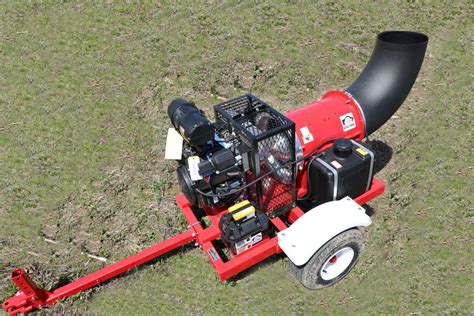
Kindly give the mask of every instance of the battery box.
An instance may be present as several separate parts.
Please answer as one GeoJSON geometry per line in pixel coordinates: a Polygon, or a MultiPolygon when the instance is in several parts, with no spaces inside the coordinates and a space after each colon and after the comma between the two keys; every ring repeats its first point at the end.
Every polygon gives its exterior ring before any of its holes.
{"type": "Polygon", "coordinates": [[[247,199],[241,202],[236,204],[228,209],[228,212],[223,215],[220,220],[219,225],[222,235],[222,240],[229,245],[231,250],[234,255],[237,255],[250,248],[254,245],[267,237],[267,233],[269,226],[268,216],[256,208],[254,204],[249,202],[247,199]]]}
{"type": "Polygon", "coordinates": [[[374,154],[368,147],[368,146],[350,139],[336,139],[333,146],[314,158],[311,162],[309,168],[308,187],[309,197],[317,205],[330,201],[337,200],[347,196],[355,198],[370,189],[373,177],[374,154]]]}

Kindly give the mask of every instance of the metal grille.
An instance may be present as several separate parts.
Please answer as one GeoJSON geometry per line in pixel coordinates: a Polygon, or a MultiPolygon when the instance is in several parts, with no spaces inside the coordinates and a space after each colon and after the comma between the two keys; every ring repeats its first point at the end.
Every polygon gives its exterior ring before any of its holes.
{"type": "Polygon", "coordinates": [[[256,109],[263,107],[267,107],[268,105],[250,94],[247,94],[221,103],[214,106],[216,120],[221,120],[227,123],[239,117],[242,117],[256,109]]]}
{"type": "Polygon", "coordinates": [[[292,189],[290,185],[283,184],[275,179],[274,177],[269,176],[262,180],[262,186],[263,194],[262,198],[263,208],[272,214],[279,215],[291,209],[293,205],[292,204],[293,194],[292,189]]]}
{"type": "Polygon", "coordinates": [[[229,125],[251,149],[249,153],[250,157],[251,168],[249,180],[255,179],[262,175],[272,171],[270,175],[263,178],[252,190],[249,195],[254,197],[255,201],[260,208],[272,216],[280,215],[294,206],[296,197],[295,190],[295,164],[291,164],[295,159],[295,144],[294,123],[267,104],[252,95],[248,94],[238,98],[219,104],[214,107],[217,120],[223,121],[229,125]]]}
{"type": "Polygon", "coordinates": [[[293,166],[289,165],[294,159],[294,147],[291,146],[291,139],[289,133],[283,132],[260,141],[258,145],[260,162],[260,174],[264,174],[270,171],[274,172],[261,180],[262,194],[262,200],[263,208],[269,212],[276,212],[284,209],[292,204],[293,200],[293,166]]]}

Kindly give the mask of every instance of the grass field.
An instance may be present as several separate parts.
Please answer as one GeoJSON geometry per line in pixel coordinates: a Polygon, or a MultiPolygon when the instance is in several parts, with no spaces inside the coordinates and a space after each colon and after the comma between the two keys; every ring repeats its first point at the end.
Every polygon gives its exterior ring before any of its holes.
{"type": "Polygon", "coordinates": [[[172,162],[164,161],[164,141],[169,123],[165,110],[171,99],[182,96],[192,100],[208,113],[218,100],[251,91],[283,112],[320,97],[326,90],[347,87],[365,66],[378,32],[391,29],[406,29],[424,32],[430,37],[426,58],[415,87],[395,117],[371,137],[392,156],[378,176],[387,183],[386,193],[371,204],[375,211],[363,255],[352,273],[335,287],[316,292],[304,289],[289,273],[286,257],[273,257],[230,282],[220,282],[200,249],[189,248],[132,272],[105,285],[61,302],[52,311],[104,314],[210,313],[214,314],[361,313],[470,313],[474,312],[473,253],[473,81],[474,6],[468,2],[437,4],[415,1],[368,2],[355,4],[334,1],[239,4],[208,2],[194,5],[190,2],[132,5],[98,1],[94,4],[10,1],[0,3],[0,300],[16,293],[7,276],[11,268],[24,265],[41,285],[49,289],[104,266],[86,255],[104,256],[109,264],[185,229],[185,222],[178,214],[172,198],[179,192],[172,162]]]}

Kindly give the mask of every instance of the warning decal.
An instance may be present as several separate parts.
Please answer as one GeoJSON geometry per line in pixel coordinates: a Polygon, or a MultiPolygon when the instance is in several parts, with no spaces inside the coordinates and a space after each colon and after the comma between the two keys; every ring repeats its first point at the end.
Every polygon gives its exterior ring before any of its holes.
{"type": "Polygon", "coordinates": [[[354,115],[350,112],[346,114],[339,117],[342,125],[343,131],[345,132],[352,129],[356,127],[356,123],[354,117],[354,115]]]}
{"type": "Polygon", "coordinates": [[[364,156],[368,154],[368,152],[361,148],[359,148],[355,150],[360,153],[360,154],[364,156]]]}
{"type": "Polygon", "coordinates": [[[304,126],[305,127],[300,128],[300,131],[302,135],[303,139],[303,143],[306,144],[311,142],[315,139],[314,138],[312,134],[309,130],[308,127],[304,126]]]}
{"type": "Polygon", "coordinates": [[[338,161],[334,160],[331,162],[331,166],[332,165],[337,169],[343,168],[342,167],[342,166],[338,161]]]}
{"type": "Polygon", "coordinates": [[[202,177],[199,173],[199,166],[200,160],[199,156],[192,156],[188,158],[188,167],[190,175],[192,181],[197,181],[202,179],[202,177]]]}

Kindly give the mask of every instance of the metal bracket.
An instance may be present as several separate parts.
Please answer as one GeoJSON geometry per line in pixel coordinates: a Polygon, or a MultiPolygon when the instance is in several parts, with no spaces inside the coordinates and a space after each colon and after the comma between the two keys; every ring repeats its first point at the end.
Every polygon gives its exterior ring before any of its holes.
{"type": "Polygon", "coordinates": [[[7,310],[9,315],[14,315],[18,313],[27,313],[40,308],[46,305],[46,299],[51,293],[38,287],[31,279],[27,273],[22,267],[11,271],[11,279],[18,288],[19,290],[14,296],[4,301],[2,305],[3,309],[7,310]]]}

